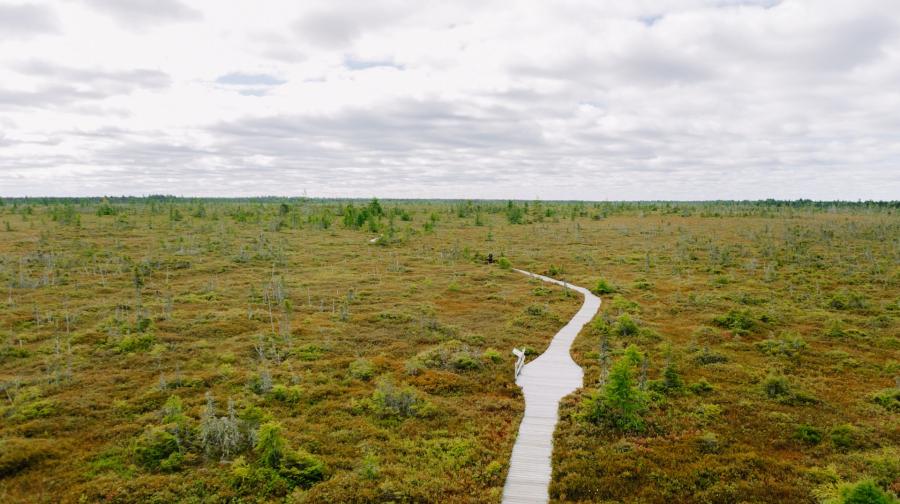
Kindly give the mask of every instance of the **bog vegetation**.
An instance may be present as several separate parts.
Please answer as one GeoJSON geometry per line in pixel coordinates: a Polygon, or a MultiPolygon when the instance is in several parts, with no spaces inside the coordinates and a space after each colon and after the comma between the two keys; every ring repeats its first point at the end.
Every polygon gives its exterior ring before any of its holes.
{"type": "Polygon", "coordinates": [[[536,356],[582,302],[574,293],[523,277],[513,267],[553,276],[594,289],[604,300],[600,314],[578,336],[572,354],[585,370],[585,388],[564,399],[555,441],[551,498],[560,502],[895,502],[900,488],[900,205],[894,203],[742,202],[656,203],[322,200],[299,199],[203,200],[153,196],[146,198],[2,199],[0,241],[0,502],[498,502],[524,401],[512,377],[514,345],[536,356]]]}

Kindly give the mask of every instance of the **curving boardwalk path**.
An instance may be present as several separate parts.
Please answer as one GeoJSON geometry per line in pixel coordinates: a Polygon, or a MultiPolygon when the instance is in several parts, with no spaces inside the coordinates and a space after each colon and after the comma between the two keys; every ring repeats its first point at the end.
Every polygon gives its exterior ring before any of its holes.
{"type": "Polygon", "coordinates": [[[549,499],[548,489],[551,477],[551,459],[553,435],[558,418],[558,407],[560,399],[583,386],[583,371],[572,359],[569,352],[570,347],[581,328],[591,320],[599,309],[601,300],[586,289],[547,277],[516,269],[520,273],[549,282],[565,286],[582,294],[585,298],[582,307],[564,327],[555,335],[546,351],[525,366],[515,381],[523,390],[526,407],[513,450],[508,474],[504,488],[502,502],[506,504],[529,503],[546,503],[549,499]]]}

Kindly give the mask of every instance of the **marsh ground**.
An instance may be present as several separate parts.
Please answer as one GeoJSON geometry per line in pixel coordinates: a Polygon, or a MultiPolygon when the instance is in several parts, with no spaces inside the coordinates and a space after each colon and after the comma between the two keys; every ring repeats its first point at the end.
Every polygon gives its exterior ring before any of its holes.
{"type": "Polygon", "coordinates": [[[230,201],[153,199],[7,202],[0,208],[0,274],[5,288],[0,319],[0,381],[4,390],[0,434],[0,499],[11,502],[100,501],[497,502],[523,404],[512,378],[512,347],[526,345],[538,353],[581,302],[575,296],[486,262],[487,253],[517,266],[593,288],[602,277],[608,285],[601,316],[578,337],[573,354],[586,371],[586,388],[564,400],[556,441],[552,497],[560,501],[701,502],[813,502],[831,497],[840,483],[869,478],[885,489],[899,490],[897,403],[900,224],[896,205],[624,204],[441,202],[349,202],[294,200],[230,201]],[[630,346],[647,357],[639,372],[650,400],[642,431],[626,432],[583,421],[578,414],[600,375],[598,346],[605,337],[613,362],[630,346]],[[661,387],[661,372],[666,365],[678,372],[681,387],[661,387]],[[264,457],[273,446],[281,457],[264,457]]]}

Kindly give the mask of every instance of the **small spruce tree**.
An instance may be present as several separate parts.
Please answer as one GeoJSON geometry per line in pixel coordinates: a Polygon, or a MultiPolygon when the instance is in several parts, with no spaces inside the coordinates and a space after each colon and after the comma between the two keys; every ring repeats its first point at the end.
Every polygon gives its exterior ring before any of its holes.
{"type": "Polygon", "coordinates": [[[633,374],[633,364],[630,358],[622,358],[614,364],[608,377],[608,381],[602,389],[597,391],[587,398],[583,405],[582,418],[592,423],[600,425],[605,424],[618,430],[637,432],[642,431],[645,426],[642,415],[647,409],[647,399],[645,394],[635,386],[633,374]]]}

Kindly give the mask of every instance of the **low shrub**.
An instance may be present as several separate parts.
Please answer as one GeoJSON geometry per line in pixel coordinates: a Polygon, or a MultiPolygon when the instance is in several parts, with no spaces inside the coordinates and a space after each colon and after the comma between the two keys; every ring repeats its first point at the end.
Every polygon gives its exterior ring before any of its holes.
{"type": "Polygon", "coordinates": [[[388,379],[381,379],[372,395],[371,400],[375,413],[384,418],[397,418],[402,419],[425,415],[429,407],[427,403],[413,387],[408,386],[398,387],[388,379]]]}
{"type": "Polygon", "coordinates": [[[417,374],[420,369],[425,368],[464,371],[479,369],[482,364],[478,354],[467,345],[457,340],[451,340],[419,353],[407,363],[407,374],[417,374]]]}
{"type": "Polygon", "coordinates": [[[755,347],[761,352],[768,355],[783,357],[790,359],[795,359],[801,355],[809,346],[801,336],[791,333],[786,333],[777,338],[771,338],[755,343],[755,347]]]}
{"type": "Polygon", "coordinates": [[[714,390],[713,386],[706,380],[702,378],[697,381],[697,382],[690,385],[689,390],[693,393],[699,395],[704,395],[709,393],[714,390]]]}
{"type": "Polygon", "coordinates": [[[618,289],[604,278],[600,278],[597,283],[593,291],[596,294],[600,295],[611,294],[619,291],[618,289]]]}
{"type": "Polygon", "coordinates": [[[274,385],[269,393],[270,397],[274,400],[288,404],[295,404],[299,402],[302,395],[302,391],[299,386],[287,386],[279,384],[274,385]]]}
{"type": "Polygon", "coordinates": [[[628,300],[623,297],[619,295],[615,295],[612,300],[611,305],[612,309],[619,313],[627,313],[636,314],[640,312],[640,306],[635,302],[628,300]]]}
{"type": "Polygon", "coordinates": [[[180,451],[179,442],[174,435],[159,427],[154,427],[144,432],[134,445],[133,450],[135,462],[139,465],[149,470],[175,471],[180,468],[183,457],[180,451]]]}
{"type": "Polygon", "coordinates": [[[838,293],[833,294],[829,299],[827,303],[828,307],[835,310],[862,310],[868,308],[868,302],[864,295],[854,292],[845,290],[838,293]]]}
{"type": "Polygon", "coordinates": [[[720,417],[723,411],[721,407],[715,404],[705,403],[701,403],[696,409],[693,414],[701,425],[706,425],[714,422],[720,417]]]}
{"type": "Polygon", "coordinates": [[[116,345],[116,347],[120,353],[129,353],[146,351],[150,349],[156,341],[153,335],[149,333],[140,333],[138,334],[131,334],[123,336],[116,345]]]}
{"type": "Polygon", "coordinates": [[[46,418],[57,414],[57,405],[52,399],[38,399],[32,401],[26,402],[17,407],[14,414],[11,415],[12,419],[17,421],[38,419],[39,418],[46,418]]]}
{"type": "Polygon", "coordinates": [[[776,400],[782,404],[793,405],[809,405],[819,403],[818,399],[803,391],[794,389],[794,388],[786,377],[782,375],[770,374],[763,382],[763,390],[768,398],[776,400]]]}
{"type": "Polygon", "coordinates": [[[734,334],[745,334],[756,329],[758,325],[757,319],[749,310],[730,310],[727,314],[715,317],[712,322],[717,326],[731,330],[734,334]]]}
{"type": "Polygon", "coordinates": [[[683,381],[674,364],[670,363],[663,369],[663,379],[662,381],[665,388],[669,393],[680,392],[684,385],[683,381]]]}
{"type": "Polygon", "coordinates": [[[231,469],[230,480],[232,487],[244,494],[258,496],[283,496],[296,487],[309,488],[327,477],[327,468],[324,462],[315,456],[304,451],[291,449],[282,435],[282,426],[276,422],[268,422],[261,425],[254,449],[257,455],[256,464],[251,464],[242,456],[235,459],[231,469]]]}
{"type": "Polygon", "coordinates": [[[838,486],[837,491],[837,495],[833,498],[823,501],[827,504],[896,504],[900,501],[895,497],[886,492],[881,488],[872,480],[864,480],[854,483],[845,483],[838,486]]]}
{"type": "Polygon", "coordinates": [[[554,278],[558,278],[566,273],[563,266],[558,266],[551,264],[545,274],[550,277],[554,278]]]}
{"type": "Polygon", "coordinates": [[[652,289],[653,285],[652,283],[644,279],[638,279],[633,282],[632,286],[637,289],[644,290],[648,290],[652,289]]]}
{"type": "Polygon", "coordinates": [[[635,322],[626,312],[617,318],[613,329],[614,333],[621,337],[633,336],[638,334],[639,328],[636,322],[635,322]]]}
{"type": "Polygon", "coordinates": [[[500,352],[492,348],[488,348],[483,352],[482,357],[487,360],[495,364],[500,363],[504,360],[500,352]]]}
{"type": "Polygon", "coordinates": [[[769,375],[763,382],[763,389],[767,397],[771,399],[780,399],[790,397],[792,392],[790,384],[786,377],[779,375],[769,375]]]}
{"type": "Polygon", "coordinates": [[[280,475],[290,482],[291,486],[299,486],[303,488],[308,488],[321,481],[326,478],[326,466],[324,462],[318,458],[304,451],[289,449],[285,451],[280,464],[279,471],[280,475]]]}
{"type": "Polygon", "coordinates": [[[713,454],[718,453],[721,449],[718,436],[712,432],[706,432],[697,438],[697,445],[700,452],[704,454],[713,454]]]}
{"type": "Polygon", "coordinates": [[[829,435],[832,443],[836,449],[844,451],[859,447],[861,443],[861,436],[859,430],[851,424],[845,424],[834,427],[831,431],[829,435]]]}
{"type": "Polygon", "coordinates": [[[796,439],[808,445],[818,445],[822,440],[822,434],[820,430],[812,426],[804,424],[796,425],[793,436],[796,439]]]}
{"type": "Polygon", "coordinates": [[[375,370],[372,362],[367,359],[359,358],[349,364],[349,373],[351,377],[364,381],[368,381],[374,377],[375,370]]]}
{"type": "Polygon", "coordinates": [[[322,357],[325,352],[325,349],[315,344],[307,344],[298,348],[294,353],[300,360],[307,361],[315,361],[322,357]]]}
{"type": "Polygon", "coordinates": [[[704,347],[700,352],[694,359],[696,363],[700,365],[704,365],[722,363],[728,362],[728,357],[722,354],[710,351],[709,347],[704,347]]]}
{"type": "Polygon", "coordinates": [[[882,407],[891,412],[900,412],[900,387],[892,387],[890,388],[882,389],[871,396],[871,400],[882,407]]]}

